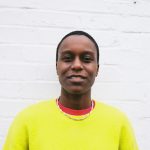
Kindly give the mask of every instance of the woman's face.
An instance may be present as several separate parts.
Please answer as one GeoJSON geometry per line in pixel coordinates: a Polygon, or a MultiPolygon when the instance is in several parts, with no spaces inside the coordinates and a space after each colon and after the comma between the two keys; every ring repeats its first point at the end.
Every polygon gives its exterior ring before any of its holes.
{"type": "Polygon", "coordinates": [[[58,60],[56,64],[56,66],[57,72],[62,89],[69,93],[76,94],[82,94],[91,90],[91,86],[93,85],[96,75],[97,77],[98,70],[97,57],[97,53],[96,48],[94,44],[90,39],[83,35],[72,35],[64,39],[64,40],[61,44],[58,53],[58,60]]]}

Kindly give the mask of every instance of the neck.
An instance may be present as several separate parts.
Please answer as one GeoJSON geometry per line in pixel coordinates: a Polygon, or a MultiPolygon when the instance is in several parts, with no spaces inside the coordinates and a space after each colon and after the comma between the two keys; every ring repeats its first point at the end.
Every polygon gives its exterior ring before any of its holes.
{"type": "Polygon", "coordinates": [[[83,94],[75,94],[69,93],[63,89],[62,88],[61,93],[59,100],[63,106],[73,109],[80,110],[89,108],[91,105],[91,91],[89,91],[83,94]]]}

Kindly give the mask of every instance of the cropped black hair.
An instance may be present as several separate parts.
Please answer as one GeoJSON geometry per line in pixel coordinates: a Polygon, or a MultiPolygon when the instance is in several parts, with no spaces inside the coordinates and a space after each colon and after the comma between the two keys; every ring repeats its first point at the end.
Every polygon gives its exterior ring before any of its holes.
{"type": "Polygon", "coordinates": [[[64,40],[65,39],[70,36],[73,35],[83,35],[90,39],[94,44],[96,48],[97,54],[97,63],[99,66],[99,48],[97,43],[93,37],[89,34],[87,32],[81,31],[73,31],[69,33],[63,37],[57,46],[56,53],[56,63],[58,60],[58,53],[60,46],[64,40]]]}

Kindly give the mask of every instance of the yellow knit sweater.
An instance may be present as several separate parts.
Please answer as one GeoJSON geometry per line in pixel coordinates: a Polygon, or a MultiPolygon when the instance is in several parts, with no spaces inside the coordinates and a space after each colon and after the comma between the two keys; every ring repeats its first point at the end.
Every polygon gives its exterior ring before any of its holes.
{"type": "Polygon", "coordinates": [[[25,109],[17,115],[10,128],[4,145],[2,150],[138,150],[133,131],[128,120],[124,114],[117,109],[99,102],[95,102],[95,106],[93,110],[89,116],[85,120],[77,121],[70,119],[61,112],[57,106],[55,100],[49,100],[42,102],[33,105],[25,109]]]}

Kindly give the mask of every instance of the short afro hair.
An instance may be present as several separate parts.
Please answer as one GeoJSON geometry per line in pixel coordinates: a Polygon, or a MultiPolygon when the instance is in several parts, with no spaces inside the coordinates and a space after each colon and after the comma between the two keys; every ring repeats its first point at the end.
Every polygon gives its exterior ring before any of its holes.
{"type": "Polygon", "coordinates": [[[75,35],[81,35],[85,36],[91,40],[94,44],[96,48],[97,54],[97,63],[99,66],[99,47],[97,43],[93,37],[89,34],[87,32],[81,31],[73,31],[69,33],[63,37],[57,46],[56,53],[56,63],[58,60],[58,53],[60,46],[65,39],[70,36],[75,35]]]}

